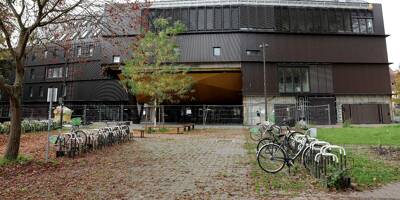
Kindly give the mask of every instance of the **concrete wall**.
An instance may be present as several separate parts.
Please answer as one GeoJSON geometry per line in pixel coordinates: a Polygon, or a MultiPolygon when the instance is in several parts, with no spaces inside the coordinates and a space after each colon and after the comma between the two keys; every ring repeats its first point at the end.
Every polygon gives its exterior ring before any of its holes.
{"type": "MultiPolygon", "coordinates": [[[[386,104],[390,105],[391,112],[392,110],[393,110],[391,103],[391,97],[389,96],[379,96],[375,95],[373,96],[336,96],[337,117],[338,123],[343,123],[342,109],[342,105],[345,104],[386,104]]],[[[393,113],[392,111],[391,113],[391,118],[393,121],[393,113]]]]}
{"type": "MultiPolygon", "coordinates": [[[[244,125],[254,125],[265,119],[265,100],[263,96],[244,96],[243,99],[243,121],[244,125]],[[260,111],[262,113],[261,118],[257,117],[257,111],[260,111]]],[[[267,98],[268,106],[267,104],[268,110],[268,115],[270,115],[273,111],[275,103],[276,104],[296,104],[296,98],[294,97],[269,97],[267,98]]]]}

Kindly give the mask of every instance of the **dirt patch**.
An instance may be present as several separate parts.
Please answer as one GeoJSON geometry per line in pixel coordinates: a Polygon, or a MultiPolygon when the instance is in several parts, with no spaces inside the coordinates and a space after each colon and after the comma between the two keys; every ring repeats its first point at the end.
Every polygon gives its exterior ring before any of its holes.
{"type": "Polygon", "coordinates": [[[377,147],[373,147],[371,148],[374,153],[383,158],[386,160],[399,161],[400,161],[400,147],[390,147],[381,146],[377,147]]]}

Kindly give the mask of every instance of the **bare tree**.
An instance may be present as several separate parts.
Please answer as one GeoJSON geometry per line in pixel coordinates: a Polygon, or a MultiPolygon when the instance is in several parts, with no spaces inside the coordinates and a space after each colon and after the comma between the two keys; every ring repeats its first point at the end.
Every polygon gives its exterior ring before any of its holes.
{"type": "MultiPolygon", "coordinates": [[[[25,69],[24,71],[25,58],[28,51],[34,49],[36,45],[45,44],[50,41],[54,40],[54,37],[61,37],[60,31],[60,27],[71,27],[76,21],[83,20],[98,20],[104,8],[104,3],[112,3],[114,1],[76,0],[0,0],[0,49],[3,48],[7,50],[10,59],[14,64],[12,69],[14,73],[14,78],[13,83],[9,84],[5,77],[0,75],[0,89],[6,93],[9,99],[11,118],[11,125],[7,148],[4,157],[7,159],[13,160],[17,158],[19,151],[21,133],[22,107],[22,97],[25,69]],[[52,30],[59,33],[54,34],[52,30]]],[[[132,1],[131,5],[139,2],[137,1],[132,1]]]]}

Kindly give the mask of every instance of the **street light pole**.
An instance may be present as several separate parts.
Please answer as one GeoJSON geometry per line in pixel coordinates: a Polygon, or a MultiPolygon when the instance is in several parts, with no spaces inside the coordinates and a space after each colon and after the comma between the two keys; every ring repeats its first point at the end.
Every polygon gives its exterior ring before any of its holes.
{"type": "Polygon", "coordinates": [[[266,75],[266,48],[270,46],[266,43],[262,43],[260,46],[261,49],[262,47],[263,55],[263,71],[264,79],[263,77],[264,93],[265,109],[265,120],[268,121],[268,115],[267,108],[268,110],[267,101],[267,92],[266,75]]]}

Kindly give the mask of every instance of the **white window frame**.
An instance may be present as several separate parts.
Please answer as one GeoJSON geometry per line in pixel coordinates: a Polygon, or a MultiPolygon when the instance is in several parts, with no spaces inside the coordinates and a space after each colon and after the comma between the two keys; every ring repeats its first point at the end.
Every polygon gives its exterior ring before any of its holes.
{"type": "Polygon", "coordinates": [[[121,63],[121,57],[118,55],[114,55],[113,58],[113,63],[121,63]]]}
{"type": "Polygon", "coordinates": [[[221,57],[221,47],[213,47],[213,56],[219,57],[220,55],[221,57]]]}

